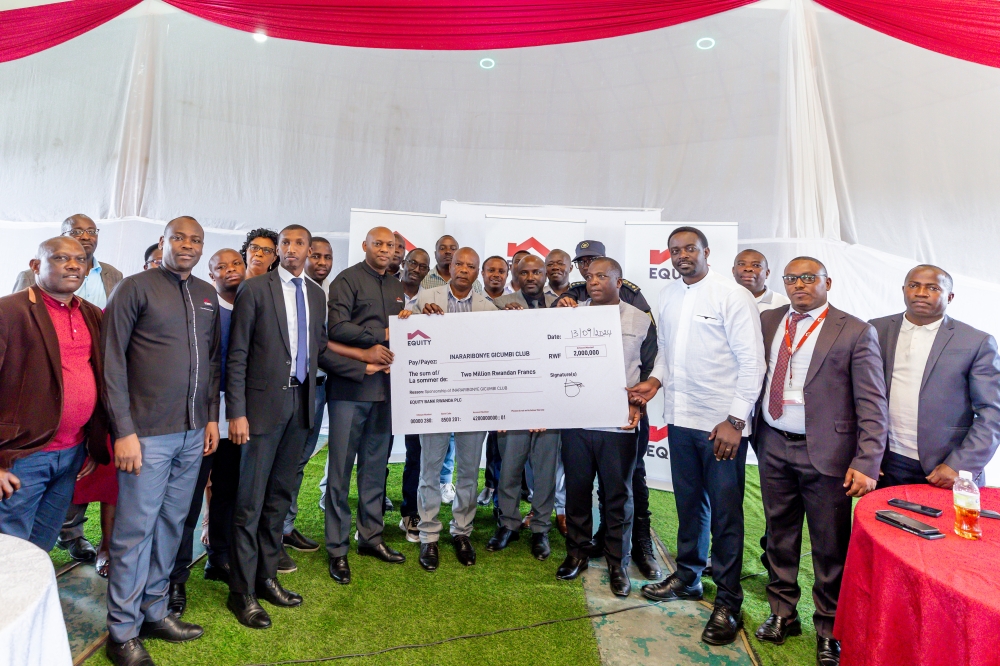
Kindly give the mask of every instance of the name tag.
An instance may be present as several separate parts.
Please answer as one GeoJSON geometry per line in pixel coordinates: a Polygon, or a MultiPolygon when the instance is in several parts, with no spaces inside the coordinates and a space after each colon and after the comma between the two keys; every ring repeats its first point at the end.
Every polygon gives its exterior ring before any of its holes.
{"type": "Polygon", "coordinates": [[[786,388],[783,395],[783,405],[804,405],[804,394],[803,390],[797,390],[786,388]]]}

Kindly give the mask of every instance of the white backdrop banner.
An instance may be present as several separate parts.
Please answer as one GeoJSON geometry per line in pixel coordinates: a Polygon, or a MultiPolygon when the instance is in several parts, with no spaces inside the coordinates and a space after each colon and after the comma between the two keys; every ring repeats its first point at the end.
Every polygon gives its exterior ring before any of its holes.
{"type": "MultiPolygon", "coordinates": [[[[629,280],[637,284],[648,302],[655,318],[658,312],[658,293],[672,281],[681,278],[672,267],[667,240],[676,227],[693,226],[701,230],[708,238],[710,250],[709,262],[714,271],[725,273],[730,271],[738,251],[738,222],[703,222],[625,221],[624,234],[625,248],[623,267],[629,280]]],[[[659,392],[648,408],[650,423],[650,442],[645,453],[646,475],[650,487],[672,490],[672,485],[667,444],[667,429],[662,417],[663,410],[662,396],[659,392]]],[[[750,451],[747,461],[756,464],[756,459],[750,451]]]]}
{"type": "Polygon", "coordinates": [[[369,230],[375,227],[383,226],[401,234],[405,240],[407,252],[415,248],[423,248],[429,253],[432,267],[433,263],[435,242],[445,233],[445,215],[435,214],[359,209],[352,208],[350,220],[348,266],[353,265],[363,260],[364,256],[362,244],[369,230]]]}

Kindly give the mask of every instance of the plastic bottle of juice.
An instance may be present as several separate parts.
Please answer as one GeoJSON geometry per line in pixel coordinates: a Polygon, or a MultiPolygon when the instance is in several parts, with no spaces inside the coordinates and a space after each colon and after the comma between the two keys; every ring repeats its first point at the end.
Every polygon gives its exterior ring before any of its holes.
{"type": "Polygon", "coordinates": [[[953,485],[955,516],[954,532],[959,536],[967,539],[976,540],[980,539],[982,534],[979,523],[980,501],[979,490],[973,480],[971,472],[965,471],[959,471],[959,477],[953,485]]]}

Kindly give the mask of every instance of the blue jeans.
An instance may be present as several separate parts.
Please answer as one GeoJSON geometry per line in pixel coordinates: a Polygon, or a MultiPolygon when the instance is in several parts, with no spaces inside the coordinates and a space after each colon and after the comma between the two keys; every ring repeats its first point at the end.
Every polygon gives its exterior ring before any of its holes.
{"type": "Polygon", "coordinates": [[[21,487],[8,499],[0,501],[0,533],[27,540],[47,552],[54,547],[66,513],[72,501],[77,476],[87,456],[86,446],[79,445],[62,451],[38,451],[15,461],[10,470],[21,481],[21,487]]]}
{"type": "Polygon", "coordinates": [[[452,482],[454,469],[455,447],[455,441],[454,434],[451,434],[449,443],[449,447],[445,456],[440,474],[440,484],[444,485],[452,482]]]}
{"type": "Polygon", "coordinates": [[[749,438],[742,438],[736,459],[719,461],[715,458],[713,444],[708,438],[709,432],[672,425],[668,426],[669,454],[676,506],[679,517],[677,548],[677,575],[685,585],[694,585],[699,582],[707,561],[710,539],[714,581],[718,585],[717,601],[737,614],[744,600],[741,582],[744,530],[743,502],[745,479],[745,463],[749,438]]]}

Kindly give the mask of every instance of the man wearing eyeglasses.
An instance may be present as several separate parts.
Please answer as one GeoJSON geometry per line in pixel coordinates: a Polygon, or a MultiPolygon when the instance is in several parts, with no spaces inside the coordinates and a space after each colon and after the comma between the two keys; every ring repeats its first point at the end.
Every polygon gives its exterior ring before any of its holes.
{"type": "MultiPolygon", "coordinates": [[[[74,294],[103,310],[106,306],[108,298],[116,285],[123,279],[122,273],[110,264],[98,261],[94,257],[98,244],[99,230],[91,218],[83,214],[75,214],[62,222],[61,235],[74,238],[83,246],[87,260],[84,272],[85,278],[74,294]]],[[[72,558],[79,561],[91,561],[97,558],[96,548],[84,537],[83,526],[86,521],[86,512],[88,504],[71,504],[57,543],[59,547],[65,549],[72,558]]],[[[33,271],[29,268],[18,275],[13,292],[17,292],[36,285],[33,271]]],[[[92,484],[95,479],[90,479],[85,483],[92,484]]]]}
{"type": "Polygon", "coordinates": [[[159,245],[159,243],[154,243],[145,250],[144,257],[144,261],[143,270],[148,270],[160,266],[162,263],[162,250],[159,245]]]}
{"type": "Polygon", "coordinates": [[[781,645],[788,636],[802,633],[796,607],[801,593],[797,580],[801,551],[803,515],[808,522],[815,579],[813,590],[818,666],[838,666],[841,646],[833,637],[834,620],[851,530],[852,500],[874,490],[887,440],[888,404],[876,328],[828,304],[827,294],[833,283],[823,263],[811,257],[796,257],[786,267],[782,277],[791,305],[767,311],[760,316],[768,368],[763,390],[757,405],[754,435],[759,458],[763,502],[769,529],[767,556],[772,568],[767,593],[772,615],[756,630],[757,639],[781,645]]]}

